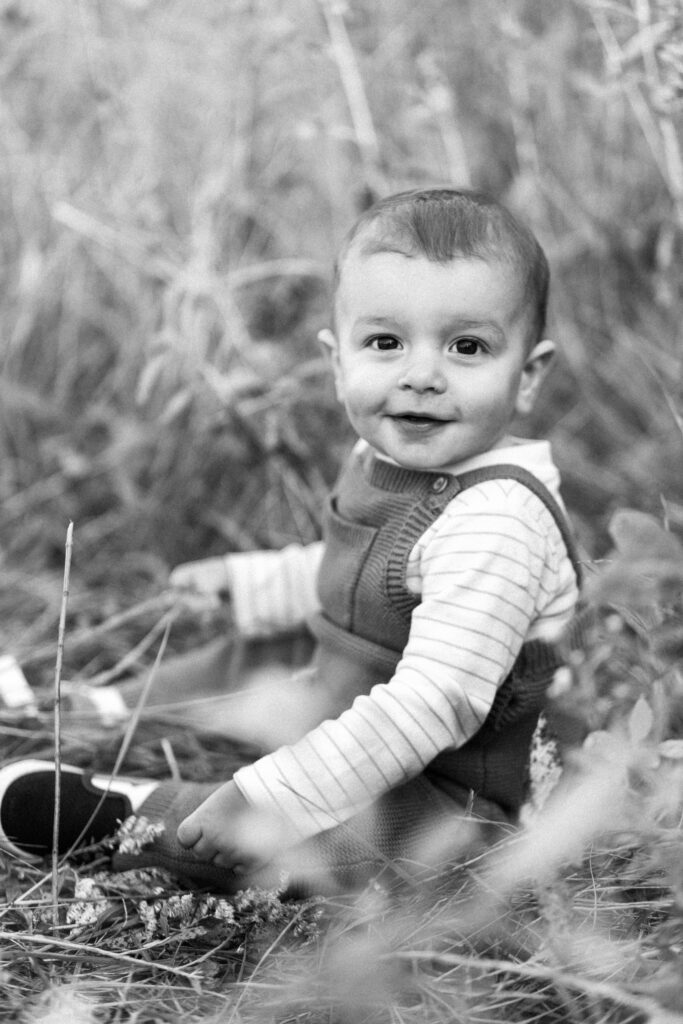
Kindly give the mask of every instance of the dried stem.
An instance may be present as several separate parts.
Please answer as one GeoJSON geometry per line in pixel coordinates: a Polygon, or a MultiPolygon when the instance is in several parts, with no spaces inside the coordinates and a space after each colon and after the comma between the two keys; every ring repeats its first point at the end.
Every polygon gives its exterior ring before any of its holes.
{"type": "Polygon", "coordinates": [[[332,54],[336,63],[347,103],[356,141],[364,167],[367,183],[372,186],[381,176],[379,170],[380,148],[360,69],[346,26],[339,3],[334,0],[319,0],[329,36],[332,54]]]}
{"type": "Polygon", "coordinates": [[[53,927],[56,933],[59,926],[58,913],[58,894],[59,836],[61,789],[61,678],[67,606],[69,593],[70,572],[73,543],[73,522],[70,522],[66,534],[65,558],[62,597],[60,612],[54,687],[54,746],[55,780],[52,857],[52,915],[53,927]]]}
{"type": "Polygon", "coordinates": [[[460,127],[460,118],[457,95],[439,65],[433,52],[425,50],[418,59],[418,65],[424,85],[423,100],[432,117],[439,132],[446,160],[448,179],[462,187],[472,187],[472,176],[465,143],[460,127]]]}
{"type": "Polygon", "coordinates": [[[120,770],[133,738],[149,693],[166,650],[171,628],[177,614],[177,609],[170,609],[161,621],[164,626],[164,630],[156,657],[143,686],[131,719],[128,725],[110,777],[114,779],[120,770]]]}
{"type": "Polygon", "coordinates": [[[128,669],[136,664],[152,645],[165,626],[167,616],[171,613],[175,614],[177,608],[171,607],[164,615],[147,633],[138,644],[130,650],[112,667],[96,675],[87,678],[88,685],[94,687],[102,687],[119,677],[128,669]]]}
{"type": "MultiPolygon", "coordinates": [[[[624,52],[618,41],[604,12],[595,9],[592,14],[595,27],[604,49],[608,64],[608,74],[614,78],[620,75],[624,92],[648,144],[656,165],[673,198],[677,220],[683,224],[683,159],[679,137],[671,115],[662,111],[657,104],[648,104],[641,88],[627,75],[621,74],[624,64],[624,52]]],[[[648,28],[652,28],[652,13],[648,0],[635,0],[634,10],[643,40],[641,50],[646,79],[646,87],[651,96],[658,93],[661,81],[652,35],[647,34],[648,28]]]]}
{"type": "Polygon", "coordinates": [[[417,964],[426,959],[432,964],[452,970],[461,967],[470,972],[478,972],[550,982],[560,989],[564,989],[569,993],[576,991],[635,1013],[645,1015],[647,1020],[660,1020],[663,1024],[665,1017],[655,1002],[647,996],[641,996],[611,983],[585,977],[559,969],[551,965],[520,963],[510,960],[486,958],[448,953],[441,954],[430,950],[428,954],[418,951],[399,951],[386,958],[417,964]]]}
{"type": "Polygon", "coordinates": [[[150,958],[136,957],[98,946],[69,940],[50,938],[42,935],[2,931],[0,935],[0,940],[8,942],[17,956],[23,953],[27,958],[31,955],[22,946],[36,946],[40,948],[44,957],[48,957],[51,951],[63,950],[71,954],[80,953],[92,959],[108,959],[117,961],[139,969],[162,972],[182,978],[192,984],[197,984],[200,979],[194,974],[150,958]]]}
{"type": "MultiPolygon", "coordinates": [[[[160,595],[149,598],[133,606],[115,614],[99,624],[87,627],[70,636],[70,649],[74,649],[82,644],[90,642],[97,637],[107,632],[112,632],[124,625],[151,612],[167,608],[178,600],[175,595],[165,592],[160,595]]],[[[53,650],[53,645],[46,644],[20,654],[20,659],[22,666],[33,665],[47,659],[53,650]]]]}
{"type": "Polygon", "coordinates": [[[168,737],[163,737],[160,742],[163,753],[169,768],[172,780],[176,782],[180,782],[182,777],[178,763],[171,743],[168,737]]]}

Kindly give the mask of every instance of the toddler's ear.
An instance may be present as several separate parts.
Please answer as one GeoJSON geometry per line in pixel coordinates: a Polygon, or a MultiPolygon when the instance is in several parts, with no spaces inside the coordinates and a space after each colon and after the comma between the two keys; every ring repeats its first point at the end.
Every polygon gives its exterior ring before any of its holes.
{"type": "Polygon", "coordinates": [[[330,362],[336,377],[338,373],[339,363],[339,348],[338,341],[334,333],[331,329],[325,328],[318,332],[317,339],[321,344],[324,354],[330,362]]]}
{"type": "Polygon", "coordinates": [[[339,357],[339,346],[337,338],[332,330],[325,328],[318,332],[317,338],[321,345],[326,356],[329,360],[333,371],[337,396],[342,403],[344,399],[342,376],[339,357]]]}
{"type": "Polygon", "coordinates": [[[532,411],[539,389],[550,367],[555,351],[555,343],[548,339],[540,342],[528,353],[521,376],[516,405],[516,412],[521,415],[527,415],[532,411]]]}
{"type": "Polygon", "coordinates": [[[325,328],[318,331],[317,339],[321,344],[328,355],[332,352],[336,352],[337,346],[337,340],[332,330],[325,328]]]}

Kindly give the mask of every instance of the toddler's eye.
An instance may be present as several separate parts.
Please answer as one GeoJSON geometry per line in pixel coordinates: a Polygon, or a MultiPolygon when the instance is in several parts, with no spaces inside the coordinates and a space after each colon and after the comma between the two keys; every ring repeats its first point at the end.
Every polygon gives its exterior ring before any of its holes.
{"type": "Polygon", "coordinates": [[[370,347],[371,347],[379,351],[391,351],[400,347],[400,342],[394,337],[390,335],[378,335],[370,339],[370,347]]]}
{"type": "Polygon", "coordinates": [[[456,340],[452,346],[453,350],[462,355],[471,356],[479,354],[483,349],[482,343],[478,339],[465,337],[456,340]]]}

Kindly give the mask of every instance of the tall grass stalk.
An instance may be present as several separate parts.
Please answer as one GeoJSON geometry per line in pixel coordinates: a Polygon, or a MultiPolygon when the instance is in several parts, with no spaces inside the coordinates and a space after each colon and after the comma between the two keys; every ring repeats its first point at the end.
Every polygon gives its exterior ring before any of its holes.
{"type": "Polygon", "coordinates": [[[59,842],[61,799],[61,686],[63,656],[66,625],[66,615],[69,592],[71,564],[73,545],[73,522],[69,522],[66,537],[62,599],[60,613],[54,685],[54,755],[55,771],[54,794],[54,808],[52,838],[52,912],[53,930],[56,935],[59,927],[59,907],[58,900],[59,878],[59,842]]]}

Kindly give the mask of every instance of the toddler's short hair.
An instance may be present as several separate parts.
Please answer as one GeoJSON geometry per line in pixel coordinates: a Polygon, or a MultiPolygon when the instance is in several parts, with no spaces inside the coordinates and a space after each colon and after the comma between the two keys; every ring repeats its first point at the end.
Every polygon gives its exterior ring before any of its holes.
{"type": "Polygon", "coordinates": [[[523,301],[528,308],[530,349],[542,339],[546,324],[550,274],[546,257],[540,245],[530,230],[516,219],[503,205],[481,191],[434,188],[405,191],[381,199],[361,215],[347,235],[336,261],[334,275],[334,291],[336,296],[344,261],[355,246],[365,256],[383,252],[395,252],[406,255],[423,255],[436,262],[444,263],[458,257],[502,260],[510,264],[520,279],[523,301]]]}

